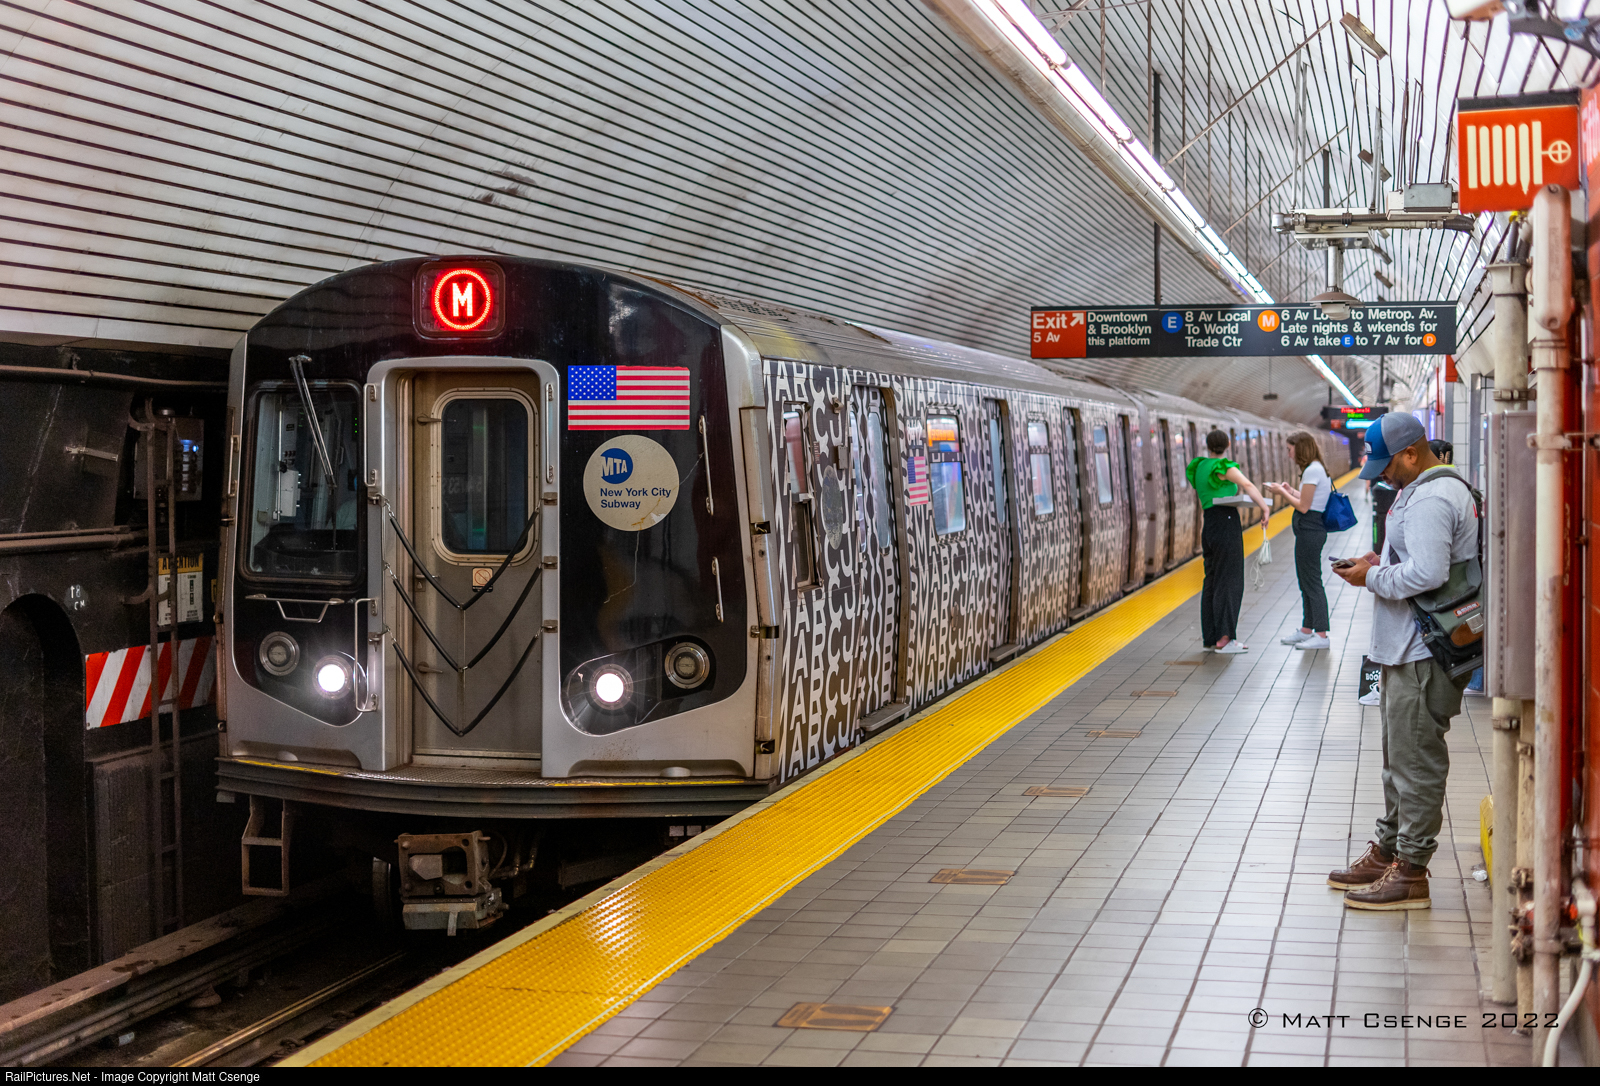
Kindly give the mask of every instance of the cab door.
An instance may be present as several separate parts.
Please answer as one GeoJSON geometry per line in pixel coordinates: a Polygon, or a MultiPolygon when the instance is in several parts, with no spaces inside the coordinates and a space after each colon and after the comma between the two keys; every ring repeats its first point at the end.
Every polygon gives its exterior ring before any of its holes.
{"type": "Polygon", "coordinates": [[[509,370],[423,370],[414,376],[411,387],[409,533],[412,546],[401,585],[412,601],[400,616],[411,623],[406,638],[413,672],[411,709],[413,755],[420,762],[451,760],[472,756],[533,761],[540,753],[545,647],[539,644],[547,585],[539,583],[546,542],[541,526],[541,381],[537,373],[509,370]]]}

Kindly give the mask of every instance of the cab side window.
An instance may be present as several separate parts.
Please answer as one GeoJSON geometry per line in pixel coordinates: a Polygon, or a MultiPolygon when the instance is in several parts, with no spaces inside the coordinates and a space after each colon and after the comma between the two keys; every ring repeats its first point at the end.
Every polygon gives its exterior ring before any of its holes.
{"type": "Polygon", "coordinates": [[[865,414],[864,445],[858,455],[858,463],[865,467],[865,486],[867,517],[872,537],[879,549],[888,549],[892,543],[891,510],[889,499],[889,467],[886,454],[885,428],[880,412],[874,407],[865,414]]]}
{"type": "Polygon", "coordinates": [[[793,545],[795,587],[811,587],[817,585],[813,498],[809,469],[808,444],[805,431],[806,409],[801,405],[785,405],[783,416],[785,492],[790,502],[790,539],[793,545]]]}
{"type": "Polygon", "coordinates": [[[1114,493],[1111,469],[1108,428],[1104,426],[1095,426],[1092,431],[1093,441],[1093,463],[1098,502],[1101,506],[1108,506],[1114,502],[1114,493]]]}
{"type": "Polygon", "coordinates": [[[1054,512],[1053,461],[1050,446],[1049,424],[1042,421],[1029,420],[1026,426],[1029,451],[1028,455],[1033,509],[1036,516],[1046,516],[1054,512]]]}
{"type": "Polygon", "coordinates": [[[928,434],[930,497],[933,512],[936,535],[942,536],[964,531],[966,524],[960,440],[957,418],[952,415],[930,415],[927,420],[928,434]]]}

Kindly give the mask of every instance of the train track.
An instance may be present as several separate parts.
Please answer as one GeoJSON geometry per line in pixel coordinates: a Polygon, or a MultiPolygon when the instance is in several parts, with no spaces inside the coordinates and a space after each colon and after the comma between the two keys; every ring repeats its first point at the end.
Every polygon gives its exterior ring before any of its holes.
{"type": "Polygon", "coordinates": [[[184,1068],[221,1066],[242,1067],[267,1063],[295,1049],[355,1016],[356,1010],[338,1007],[339,1002],[364,1004],[376,1002],[370,988],[360,991],[359,1002],[348,997],[416,957],[406,951],[397,951],[322,988],[169,1065],[184,1068]]]}
{"type": "Polygon", "coordinates": [[[374,922],[369,887],[353,871],[305,885],[284,899],[259,899],[146,944],[113,961],[0,1007],[0,1067],[251,1067],[271,1064],[440,972],[578,894],[578,888],[560,890],[534,908],[516,910],[491,929],[463,932],[451,939],[436,932],[406,932],[374,922]]]}
{"type": "Polygon", "coordinates": [[[349,923],[368,906],[342,874],[308,884],[287,897],[253,901],[153,941],[99,967],[0,1006],[0,1066],[32,1067],[56,1061],[104,1040],[125,1036],[131,1027],[172,1008],[209,996],[219,984],[245,976],[349,923]]]}

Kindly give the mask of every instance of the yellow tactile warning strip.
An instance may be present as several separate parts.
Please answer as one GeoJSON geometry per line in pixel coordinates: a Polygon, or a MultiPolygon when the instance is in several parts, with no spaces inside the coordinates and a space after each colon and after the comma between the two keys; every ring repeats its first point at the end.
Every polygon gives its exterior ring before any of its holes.
{"type": "MultiPolygon", "coordinates": [[[[530,939],[508,938],[508,949],[315,1060],[314,1066],[450,1066],[543,1064],[728,934],[795,884],[833,859],[1001,736],[1128,644],[1201,590],[1201,563],[1192,561],[920,716],[861,747],[781,793],[776,800],[530,939]]],[[[1275,535],[1289,525],[1286,510],[1271,519],[1269,534],[1275,535]]],[[[1261,532],[1247,531],[1247,553],[1260,546],[1261,532]]]]}

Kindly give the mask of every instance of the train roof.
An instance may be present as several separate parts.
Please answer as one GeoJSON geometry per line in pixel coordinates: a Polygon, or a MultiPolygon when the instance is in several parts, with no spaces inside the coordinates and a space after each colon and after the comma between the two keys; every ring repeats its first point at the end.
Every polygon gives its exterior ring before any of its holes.
{"type": "Polygon", "coordinates": [[[970,382],[986,377],[1006,386],[1127,406],[1142,404],[1154,410],[1226,424],[1228,420],[1251,429],[1299,430],[1304,424],[1203,404],[1163,390],[1129,389],[1064,373],[1050,365],[843,319],[795,307],[678,284],[668,285],[712,310],[717,318],[744,331],[764,357],[861,368],[904,375],[970,382]]]}
{"type": "Polygon", "coordinates": [[[971,382],[985,379],[1008,387],[1135,407],[1133,397],[1108,386],[1064,376],[1031,361],[864,324],[776,303],[728,295],[699,288],[672,284],[674,288],[710,308],[717,318],[747,334],[764,357],[857,368],[914,377],[971,382]]]}

